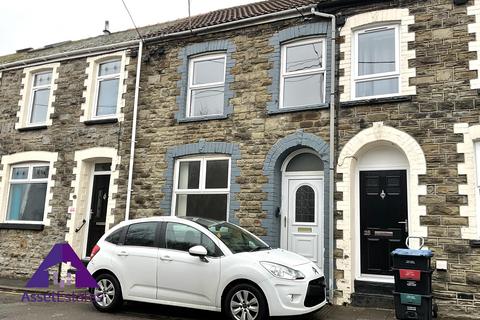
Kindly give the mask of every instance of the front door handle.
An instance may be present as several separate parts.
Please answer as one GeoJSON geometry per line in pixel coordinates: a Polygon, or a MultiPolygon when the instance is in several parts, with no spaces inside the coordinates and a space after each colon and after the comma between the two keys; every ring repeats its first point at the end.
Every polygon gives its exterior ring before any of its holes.
{"type": "Polygon", "coordinates": [[[405,228],[405,232],[408,233],[408,221],[406,218],[406,220],[398,222],[399,224],[403,224],[405,228]]]}
{"type": "Polygon", "coordinates": [[[116,254],[119,256],[128,256],[128,253],[125,251],[121,251],[116,254]]]}
{"type": "Polygon", "coordinates": [[[173,260],[170,256],[166,255],[168,256],[162,256],[161,255],[160,260],[165,261],[171,261],[173,260]]]}

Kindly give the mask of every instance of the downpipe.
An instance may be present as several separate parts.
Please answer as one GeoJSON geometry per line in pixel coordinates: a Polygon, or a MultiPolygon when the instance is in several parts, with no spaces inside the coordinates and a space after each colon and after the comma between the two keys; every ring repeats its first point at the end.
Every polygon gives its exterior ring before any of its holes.
{"type": "Polygon", "coordinates": [[[335,285],[334,284],[334,203],[334,196],[335,152],[335,91],[336,55],[336,15],[319,12],[314,8],[311,8],[311,14],[324,18],[331,19],[331,75],[330,98],[329,149],[329,245],[329,279],[328,283],[329,291],[329,302],[333,303],[335,285]]]}
{"type": "Polygon", "coordinates": [[[130,216],[131,198],[132,188],[133,172],[135,152],[136,138],[137,128],[138,106],[139,98],[140,80],[141,68],[143,49],[143,40],[141,39],[138,45],[137,65],[135,86],[134,103],[133,109],[132,130],[131,137],[130,154],[128,175],[127,190],[126,208],[125,215],[125,221],[129,220],[130,216]]]}

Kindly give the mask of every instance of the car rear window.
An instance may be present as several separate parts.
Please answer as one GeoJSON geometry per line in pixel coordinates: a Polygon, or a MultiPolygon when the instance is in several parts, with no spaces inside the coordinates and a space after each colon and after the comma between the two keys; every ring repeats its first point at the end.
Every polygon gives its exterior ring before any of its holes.
{"type": "Polygon", "coordinates": [[[121,238],[122,232],[124,231],[125,227],[123,227],[110,234],[110,235],[105,238],[105,241],[110,242],[110,243],[118,245],[121,238]]]}
{"type": "Polygon", "coordinates": [[[156,231],[158,223],[156,222],[144,222],[142,223],[138,223],[130,225],[127,232],[125,239],[124,245],[138,246],[155,247],[155,239],[156,231]]]}

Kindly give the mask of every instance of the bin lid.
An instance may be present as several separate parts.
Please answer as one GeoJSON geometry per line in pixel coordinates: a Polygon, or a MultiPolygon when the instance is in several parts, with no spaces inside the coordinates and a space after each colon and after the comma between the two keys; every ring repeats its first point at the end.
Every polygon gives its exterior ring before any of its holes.
{"type": "Polygon", "coordinates": [[[392,253],[392,255],[411,256],[428,257],[432,257],[433,255],[432,251],[430,250],[423,250],[407,249],[397,248],[399,249],[395,249],[392,253]]]}

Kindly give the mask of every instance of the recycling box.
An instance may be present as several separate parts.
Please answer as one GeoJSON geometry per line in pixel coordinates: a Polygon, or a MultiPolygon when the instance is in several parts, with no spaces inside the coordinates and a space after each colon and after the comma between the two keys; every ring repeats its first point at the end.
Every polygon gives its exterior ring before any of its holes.
{"type": "Polygon", "coordinates": [[[434,312],[432,298],[432,279],[431,258],[434,254],[429,250],[397,249],[392,252],[393,264],[392,268],[395,279],[395,291],[393,291],[395,307],[395,311],[397,319],[406,320],[410,319],[419,320],[431,320],[434,312]]]}
{"type": "Polygon", "coordinates": [[[433,255],[430,250],[424,250],[402,249],[397,249],[392,252],[393,260],[393,268],[400,269],[410,269],[428,271],[431,269],[431,258],[433,255]]]}
{"type": "Polygon", "coordinates": [[[397,319],[406,320],[412,319],[417,320],[431,320],[433,312],[432,297],[431,295],[420,295],[405,293],[394,292],[395,311],[397,319]]]}
{"type": "Polygon", "coordinates": [[[433,270],[424,271],[424,270],[401,269],[397,269],[393,268],[393,271],[395,279],[395,292],[418,294],[423,295],[430,295],[432,291],[432,276],[433,270]]]}

